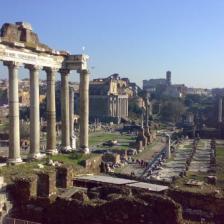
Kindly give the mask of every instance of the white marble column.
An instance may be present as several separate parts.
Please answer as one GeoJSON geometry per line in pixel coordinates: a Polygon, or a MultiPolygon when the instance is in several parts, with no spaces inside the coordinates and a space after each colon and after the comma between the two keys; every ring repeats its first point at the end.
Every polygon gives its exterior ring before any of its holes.
{"type": "Polygon", "coordinates": [[[128,97],[126,100],[127,113],[126,115],[128,119],[128,97]]]}
{"type": "Polygon", "coordinates": [[[120,103],[119,105],[120,100],[118,96],[117,103],[118,111],[117,116],[120,117],[120,103]]]}
{"type": "Polygon", "coordinates": [[[170,136],[171,135],[165,134],[167,139],[167,148],[166,155],[167,159],[170,159],[171,155],[170,147],[171,143],[170,136]]]}
{"type": "Polygon", "coordinates": [[[4,62],[4,66],[5,65],[8,67],[9,75],[9,152],[8,163],[18,163],[22,162],[20,154],[20,134],[19,113],[19,106],[18,85],[18,74],[19,64],[14,62],[4,62]]]}
{"type": "Polygon", "coordinates": [[[119,115],[119,108],[120,110],[119,105],[119,99],[117,95],[117,117],[121,117],[119,115]]]}
{"type": "Polygon", "coordinates": [[[61,114],[62,140],[62,151],[67,152],[71,151],[70,140],[70,135],[69,116],[69,86],[68,75],[70,71],[66,69],[62,69],[60,70],[61,78],[61,114]]]}
{"type": "Polygon", "coordinates": [[[149,106],[147,101],[146,103],[146,118],[145,123],[147,128],[148,128],[149,116],[149,106]]]}
{"type": "Polygon", "coordinates": [[[29,157],[32,159],[37,159],[42,157],[40,153],[40,118],[39,103],[40,105],[39,98],[39,75],[41,69],[43,69],[39,66],[29,65],[24,66],[30,71],[30,152],[29,157]]]}
{"type": "Polygon", "coordinates": [[[74,131],[74,91],[73,87],[70,87],[69,90],[69,121],[70,137],[70,143],[72,150],[76,150],[76,137],[74,131]]]}
{"type": "Polygon", "coordinates": [[[55,96],[55,77],[57,70],[53,68],[45,67],[44,70],[46,71],[47,75],[47,144],[46,153],[51,155],[59,153],[56,147],[56,115],[55,96]]]}
{"type": "Polygon", "coordinates": [[[85,153],[89,153],[88,142],[89,116],[89,75],[87,70],[82,70],[80,73],[80,149],[85,153]]]}

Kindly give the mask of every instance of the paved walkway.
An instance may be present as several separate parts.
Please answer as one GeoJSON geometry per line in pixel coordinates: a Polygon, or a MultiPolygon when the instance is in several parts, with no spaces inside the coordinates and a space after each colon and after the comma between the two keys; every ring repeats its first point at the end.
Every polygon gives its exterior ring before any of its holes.
{"type": "MultiPolygon", "coordinates": [[[[144,160],[145,162],[149,162],[165,147],[165,144],[161,142],[152,143],[155,144],[148,149],[146,149],[142,152],[138,154],[138,155],[134,157],[135,159],[144,160]]],[[[141,166],[141,165],[134,163],[130,163],[132,164],[129,164],[120,169],[119,168],[119,173],[129,175],[132,173],[133,173],[138,177],[142,176],[143,173],[145,169],[146,168],[141,166]]]]}
{"type": "Polygon", "coordinates": [[[189,169],[190,172],[207,172],[209,171],[211,167],[210,162],[210,157],[211,151],[210,140],[201,140],[202,145],[198,147],[194,155],[191,163],[189,169]]]}

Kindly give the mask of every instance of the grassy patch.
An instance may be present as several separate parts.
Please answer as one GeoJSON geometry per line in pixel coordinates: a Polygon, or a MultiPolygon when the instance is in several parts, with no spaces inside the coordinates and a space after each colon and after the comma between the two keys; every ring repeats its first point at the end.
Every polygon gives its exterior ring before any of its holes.
{"type": "Polygon", "coordinates": [[[116,132],[114,133],[93,133],[89,138],[89,142],[90,146],[97,146],[97,149],[101,149],[112,150],[118,149],[125,150],[129,148],[129,143],[135,141],[135,137],[128,135],[121,135],[120,133],[116,132]],[[118,146],[104,146],[101,144],[109,140],[117,140],[119,144],[118,146]]]}
{"type": "Polygon", "coordinates": [[[84,160],[97,156],[94,154],[86,154],[75,152],[71,152],[73,153],[65,154],[60,154],[49,157],[51,159],[54,161],[58,161],[63,163],[63,164],[76,166],[78,165],[80,166],[84,160]]]}
{"type": "MultiPolygon", "coordinates": [[[[6,183],[11,183],[13,178],[16,177],[20,177],[29,176],[35,173],[38,168],[38,164],[41,163],[46,163],[46,159],[44,160],[38,161],[25,163],[23,164],[15,165],[11,165],[3,167],[0,168],[0,176],[4,176],[6,183]]],[[[50,166],[45,166],[44,170],[51,170],[55,168],[50,166]]]]}
{"type": "Polygon", "coordinates": [[[101,133],[92,133],[89,137],[89,145],[92,146],[103,143],[104,142],[110,140],[114,140],[119,138],[120,134],[118,133],[103,133],[99,132],[101,133]]]}
{"type": "Polygon", "coordinates": [[[98,155],[92,154],[85,154],[74,152],[73,153],[67,154],[60,154],[52,156],[50,156],[47,158],[37,161],[27,162],[23,164],[5,166],[0,168],[0,176],[4,176],[5,180],[7,183],[11,183],[13,178],[16,177],[21,177],[28,176],[32,175],[41,170],[44,171],[48,171],[55,170],[55,167],[53,166],[46,165],[48,159],[52,159],[54,161],[58,161],[66,165],[72,166],[76,171],[82,171],[83,169],[82,164],[84,160],[97,156],[98,155]],[[41,169],[38,169],[38,164],[43,164],[45,168],[41,169]]]}
{"type": "Polygon", "coordinates": [[[192,148],[192,145],[190,144],[186,145],[185,144],[183,148],[187,149],[188,148],[192,148]]]}
{"type": "Polygon", "coordinates": [[[223,188],[224,188],[224,147],[222,146],[223,147],[218,146],[216,150],[216,173],[218,180],[218,185],[223,188]]]}

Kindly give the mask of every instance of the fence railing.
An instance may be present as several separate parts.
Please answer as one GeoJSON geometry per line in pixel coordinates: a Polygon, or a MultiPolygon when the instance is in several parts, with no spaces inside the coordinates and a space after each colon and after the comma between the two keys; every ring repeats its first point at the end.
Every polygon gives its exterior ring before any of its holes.
{"type": "Polygon", "coordinates": [[[3,224],[42,224],[40,223],[35,222],[24,220],[12,218],[7,217],[7,218],[4,219],[3,224]]]}

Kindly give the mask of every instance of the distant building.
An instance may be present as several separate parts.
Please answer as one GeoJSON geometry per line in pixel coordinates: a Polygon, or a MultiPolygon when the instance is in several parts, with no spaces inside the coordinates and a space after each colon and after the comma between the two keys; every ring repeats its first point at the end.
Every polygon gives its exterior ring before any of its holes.
{"type": "Polygon", "coordinates": [[[8,120],[9,110],[8,106],[1,106],[0,109],[0,124],[3,124],[7,122],[8,120]]]}
{"type": "Polygon", "coordinates": [[[212,91],[208,89],[198,88],[187,88],[187,93],[186,94],[201,95],[202,97],[202,95],[206,96],[210,96],[212,93],[212,91]]]}
{"type": "Polygon", "coordinates": [[[171,85],[166,87],[162,94],[163,95],[165,95],[176,98],[180,98],[185,96],[187,91],[187,87],[183,84],[174,84],[176,85],[171,85]]]}
{"type": "Polygon", "coordinates": [[[30,92],[26,90],[21,89],[19,92],[19,102],[21,106],[29,106],[30,104],[30,92]]]}
{"type": "Polygon", "coordinates": [[[185,96],[187,91],[187,87],[183,84],[172,84],[171,75],[171,71],[167,71],[166,74],[166,78],[164,79],[157,79],[143,80],[143,90],[144,90],[150,93],[156,93],[158,97],[159,96],[166,96],[178,98],[185,96]]]}
{"type": "MultiPolygon", "coordinates": [[[[90,121],[95,121],[95,120],[99,121],[108,122],[113,121],[111,122],[119,123],[122,119],[126,120],[128,117],[128,98],[134,94],[131,88],[129,88],[129,80],[125,78],[126,79],[121,79],[118,74],[114,74],[106,78],[101,78],[90,81],[89,88],[89,115],[90,121]]],[[[75,97],[75,114],[79,114],[78,108],[79,102],[79,94],[80,93],[76,92],[75,97]]]]}
{"type": "Polygon", "coordinates": [[[98,119],[104,121],[109,121],[120,122],[121,118],[126,119],[128,118],[128,97],[133,95],[133,91],[128,86],[130,80],[126,79],[121,79],[118,74],[114,74],[104,79],[95,79],[91,81],[89,86],[90,102],[90,119],[95,120],[93,119],[98,119]]]}
{"type": "Polygon", "coordinates": [[[166,73],[166,78],[153,79],[147,80],[143,80],[143,90],[144,90],[151,93],[156,92],[156,90],[162,86],[164,87],[169,86],[170,86],[172,82],[171,81],[171,73],[172,72],[168,71],[166,73]]]}

